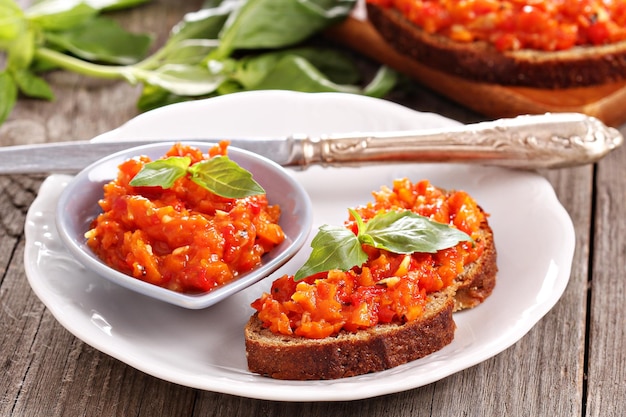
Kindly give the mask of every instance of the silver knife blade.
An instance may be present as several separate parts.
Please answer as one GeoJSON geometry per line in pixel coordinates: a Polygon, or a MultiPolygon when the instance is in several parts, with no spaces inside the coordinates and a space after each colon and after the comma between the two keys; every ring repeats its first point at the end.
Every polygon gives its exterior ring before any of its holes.
{"type": "MultiPolygon", "coordinates": [[[[137,140],[94,141],[79,141],[44,143],[43,144],[0,147],[0,174],[75,173],[104,157],[127,149],[156,142],[176,142],[171,139],[139,139],[137,140]]],[[[293,148],[293,141],[288,138],[280,138],[258,139],[251,138],[249,139],[230,139],[231,145],[239,147],[269,158],[284,166],[293,165],[291,153],[293,148]]],[[[218,143],[220,139],[211,140],[212,139],[185,139],[180,141],[206,142],[207,146],[218,143]]]]}
{"type": "MultiPolygon", "coordinates": [[[[281,165],[305,167],[312,164],[333,165],[359,165],[368,163],[415,162],[460,162],[528,169],[568,167],[596,162],[623,143],[623,137],[618,130],[607,126],[597,119],[578,113],[558,113],[539,115],[528,115],[448,128],[398,132],[341,134],[312,137],[300,135],[278,138],[238,138],[213,139],[191,138],[179,139],[216,143],[221,140],[228,140],[232,146],[248,150],[271,159],[281,165]]],[[[112,153],[159,140],[142,138],[142,140],[90,141],[62,142],[33,145],[0,147],[0,174],[13,174],[63,172],[70,173],[79,171],[93,162],[112,153]]]]}

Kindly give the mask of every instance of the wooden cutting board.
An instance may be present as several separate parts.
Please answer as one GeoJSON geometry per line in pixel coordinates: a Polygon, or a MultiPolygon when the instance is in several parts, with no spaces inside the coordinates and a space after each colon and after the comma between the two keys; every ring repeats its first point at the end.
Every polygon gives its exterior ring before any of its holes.
{"type": "Polygon", "coordinates": [[[599,86],[552,90],[522,87],[513,87],[484,83],[473,82],[435,70],[407,58],[393,50],[381,37],[367,20],[362,10],[340,24],[328,30],[327,35],[333,40],[377,61],[412,77],[426,86],[460,104],[480,113],[492,118],[511,117],[522,114],[540,114],[548,112],[577,112],[596,117],[612,127],[626,122],[626,82],[615,83],[599,86]]]}

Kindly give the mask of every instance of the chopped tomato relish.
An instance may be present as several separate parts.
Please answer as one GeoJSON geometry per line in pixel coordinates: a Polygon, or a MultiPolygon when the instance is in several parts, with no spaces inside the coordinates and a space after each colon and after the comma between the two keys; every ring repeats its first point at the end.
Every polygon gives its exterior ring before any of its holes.
{"type": "MultiPolygon", "coordinates": [[[[362,265],[346,272],[334,270],[314,275],[297,282],[290,276],[283,276],[273,283],[270,292],[263,295],[252,303],[252,307],[257,310],[259,319],[274,333],[312,338],[323,338],[336,334],[341,330],[352,332],[374,326],[379,323],[408,322],[418,319],[423,313],[429,294],[443,289],[451,284],[456,276],[463,271],[464,266],[476,260],[483,253],[484,245],[480,238],[479,230],[485,219],[485,214],[465,191],[456,191],[447,193],[435,187],[427,180],[413,183],[407,179],[400,179],[393,182],[393,190],[385,187],[373,194],[375,200],[354,210],[366,221],[382,211],[410,210],[437,221],[452,225],[469,234],[475,242],[461,242],[457,246],[434,253],[414,253],[410,255],[401,255],[363,245],[369,259],[362,265]]],[[[345,226],[356,232],[355,219],[349,219],[345,226]]]]}
{"type": "Polygon", "coordinates": [[[605,0],[510,0],[506,1],[486,0],[465,0],[461,1],[439,0],[366,0],[370,3],[385,7],[392,7],[398,10],[408,19],[431,34],[441,34],[459,42],[487,41],[501,51],[527,49],[547,51],[565,50],[577,46],[604,45],[626,40],[626,1],[620,0],[609,1],[605,0]]]}
{"type": "MultiPolygon", "coordinates": [[[[168,190],[155,186],[134,187],[128,184],[150,158],[140,156],[120,164],[117,178],[104,186],[104,197],[99,203],[103,211],[93,222],[91,228],[86,234],[88,246],[109,266],[141,280],[179,292],[190,293],[206,292],[234,279],[237,275],[250,270],[260,263],[262,255],[284,240],[284,234],[278,223],[281,207],[269,205],[265,194],[236,199],[220,197],[193,182],[187,177],[179,178],[168,190]]],[[[208,155],[204,155],[199,149],[179,144],[174,145],[165,156],[189,156],[193,164],[217,155],[227,155],[227,141],[210,148],[208,155]]]]}

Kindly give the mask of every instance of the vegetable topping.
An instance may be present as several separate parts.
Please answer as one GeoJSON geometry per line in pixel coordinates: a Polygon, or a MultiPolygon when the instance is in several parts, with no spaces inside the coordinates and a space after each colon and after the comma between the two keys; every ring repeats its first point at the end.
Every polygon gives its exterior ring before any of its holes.
{"type": "Polygon", "coordinates": [[[466,192],[458,191],[446,193],[425,180],[415,183],[403,179],[394,181],[392,190],[386,187],[373,193],[374,201],[350,211],[351,215],[344,227],[336,228],[323,225],[312,243],[313,249],[310,259],[295,276],[283,276],[273,283],[270,291],[252,303],[252,307],[258,311],[258,317],[273,333],[323,339],[344,330],[352,332],[384,323],[413,321],[421,316],[429,295],[450,285],[466,266],[479,258],[485,246],[480,237],[480,230],[486,215],[466,192]],[[333,233],[340,237],[332,244],[333,233]]]}
{"type": "Polygon", "coordinates": [[[222,142],[209,150],[206,156],[198,149],[180,144],[174,145],[161,160],[151,161],[144,156],[131,159],[120,165],[117,178],[104,186],[104,197],[99,203],[103,211],[93,222],[91,228],[86,234],[87,244],[109,266],[141,280],[179,292],[192,293],[209,291],[252,269],[260,263],[262,255],[283,241],[285,236],[279,224],[280,206],[270,206],[262,188],[252,180],[250,173],[227,158],[227,142],[222,142]]]}
{"type": "Polygon", "coordinates": [[[393,7],[401,12],[405,17],[430,34],[441,34],[459,42],[487,41],[501,51],[531,49],[546,51],[566,50],[576,46],[588,46],[609,44],[626,40],[626,1],[578,0],[511,0],[507,1],[479,0],[450,1],[445,0],[367,0],[368,2],[385,7],[393,7]]]}

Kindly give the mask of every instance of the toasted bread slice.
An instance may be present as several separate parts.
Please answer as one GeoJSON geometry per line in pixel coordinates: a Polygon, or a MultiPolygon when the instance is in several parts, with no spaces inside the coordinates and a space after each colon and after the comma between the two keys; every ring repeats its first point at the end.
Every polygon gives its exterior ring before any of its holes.
{"type": "Polygon", "coordinates": [[[372,328],[355,332],[341,331],[337,336],[320,339],[310,339],[294,336],[277,335],[265,328],[255,314],[250,319],[245,328],[245,340],[249,371],[278,379],[303,380],[316,380],[335,379],[385,370],[428,355],[441,349],[453,340],[456,325],[452,317],[454,306],[453,296],[450,290],[432,295],[422,317],[418,320],[403,324],[380,324],[372,328]]]}
{"type": "Polygon", "coordinates": [[[400,53],[434,69],[474,81],[504,85],[555,89],[598,85],[626,80],[626,41],[600,46],[580,46],[567,50],[548,52],[527,49],[507,52],[501,52],[487,42],[457,42],[444,36],[428,34],[408,20],[397,10],[367,3],[368,19],[385,40],[400,53]]]}
{"type": "Polygon", "coordinates": [[[435,352],[452,342],[456,326],[453,319],[452,312],[474,307],[490,295],[495,285],[497,272],[496,251],[492,230],[486,220],[481,225],[480,239],[484,240],[485,247],[480,257],[471,264],[467,265],[463,273],[450,286],[439,292],[431,293],[423,315],[415,321],[403,323],[379,324],[372,328],[355,332],[341,331],[338,335],[321,339],[311,339],[295,336],[278,335],[263,326],[256,314],[251,317],[244,329],[247,360],[250,371],[274,378],[296,380],[312,380],[335,379],[385,370],[423,357],[435,352]]]}

